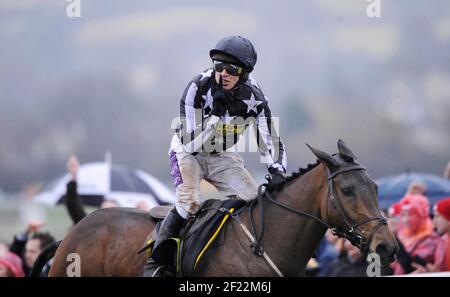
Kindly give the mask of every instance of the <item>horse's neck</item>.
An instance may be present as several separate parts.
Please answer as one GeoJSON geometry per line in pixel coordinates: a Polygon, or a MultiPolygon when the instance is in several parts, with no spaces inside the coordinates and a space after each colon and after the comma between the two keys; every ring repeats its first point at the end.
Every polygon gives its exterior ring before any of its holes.
{"type": "MultiPolygon", "coordinates": [[[[265,201],[265,208],[266,212],[265,219],[265,231],[262,243],[267,252],[270,250],[273,255],[270,255],[281,271],[286,275],[297,275],[302,271],[313,254],[317,246],[324,235],[326,228],[321,224],[313,219],[298,215],[271,202],[265,201]]],[[[293,208],[321,218],[321,200],[326,198],[326,186],[325,171],[324,167],[320,165],[297,179],[284,189],[280,191],[275,199],[280,202],[293,208]]],[[[257,209],[254,215],[258,213],[257,209]]]]}

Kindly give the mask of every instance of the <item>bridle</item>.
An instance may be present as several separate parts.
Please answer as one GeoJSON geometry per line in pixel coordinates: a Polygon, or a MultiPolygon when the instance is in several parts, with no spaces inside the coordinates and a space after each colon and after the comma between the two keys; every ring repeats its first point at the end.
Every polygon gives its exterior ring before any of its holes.
{"type": "Polygon", "coordinates": [[[336,210],[340,218],[345,224],[345,228],[334,227],[329,224],[320,218],[311,214],[305,212],[301,210],[295,209],[274,199],[268,191],[262,189],[268,185],[266,184],[261,184],[258,189],[258,195],[256,200],[260,203],[260,214],[261,218],[260,233],[257,237],[253,221],[252,215],[251,215],[254,204],[250,205],[250,221],[255,240],[254,241],[251,246],[254,254],[262,255],[263,251],[260,241],[261,241],[264,230],[264,213],[262,199],[265,196],[273,203],[298,215],[310,218],[320,223],[328,228],[336,236],[348,239],[352,244],[359,248],[362,252],[367,253],[372,239],[374,235],[382,225],[387,225],[387,220],[380,214],[379,216],[370,218],[357,223],[352,223],[348,218],[343,207],[339,200],[335,198],[333,187],[333,178],[343,173],[360,170],[366,170],[363,166],[355,165],[337,171],[331,174],[331,173],[327,166],[327,173],[328,189],[327,198],[327,213],[328,211],[329,201],[336,210]],[[359,227],[373,221],[378,221],[378,224],[367,238],[362,235],[362,231],[359,227]]]}
{"type": "MultiPolygon", "coordinates": [[[[367,170],[361,166],[352,166],[337,171],[331,174],[327,166],[328,191],[327,202],[330,202],[336,210],[338,214],[341,219],[345,224],[345,229],[343,230],[337,227],[328,226],[331,230],[333,234],[347,239],[354,245],[359,248],[362,252],[367,253],[372,239],[374,235],[379,229],[382,225],[387,225],[387,220],[379,212],[379,216],[370,218],[357,223],[351,223],[347,216],[343,207],[339,200],[334,197],[333,192],[333,178],[339,174],[351,171],[362,170],[367,170]],[[378,223],[373,230],[370,235],[366,238],[362,235],[362,231],[359,227],[373,221],[378,221],[378,223]]],[[[328,212],[328,206],[327,209],[328,212]]]]}

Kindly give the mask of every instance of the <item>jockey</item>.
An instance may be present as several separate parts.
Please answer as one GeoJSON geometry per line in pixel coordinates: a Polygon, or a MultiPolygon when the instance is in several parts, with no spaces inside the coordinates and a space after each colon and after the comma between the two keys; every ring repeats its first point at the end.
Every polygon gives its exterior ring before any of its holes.
{"type": "Polygon", "coordinates": [[[277,133],[267,100],[254,78],[250,75],[257,61],[257,54],[251,42],[247,39],[240,36],[230,36],[221,39],[210,53],[212,67],[197,75],[187,86],[181,99],[180,108],[180,117],[171,142],[169,153],[171,173],[176,190],[177,203],[162,223],[153,249],[152,256],[144,269],[144,276],[151,276],[160,264],[166,264],[174,253],[160,252],[167,249],[167,238],[178,236],[187,218],[195,214],[200,206],[199,198],[200,192],[199,185],[203,178],[215,186],[219,191],[228,195],[235,195],[244,200],[250,200],[257,195],[257,184],[245,167],[243,160],[237,153],[238,149],[236,144],[248,127],[253,125],[257,141],[257,146],[271,176],[271,182],[275,184],[283,182],[286,170],[286,155],[284,147],[277,133]]]}

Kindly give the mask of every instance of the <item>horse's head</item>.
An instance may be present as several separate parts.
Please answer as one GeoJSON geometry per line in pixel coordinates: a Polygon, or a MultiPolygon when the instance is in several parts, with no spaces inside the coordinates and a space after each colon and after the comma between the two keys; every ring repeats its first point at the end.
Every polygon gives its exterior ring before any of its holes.
{"type": "Polygon", "coordinates": [[[389,230],[387,226],[386,220],[381,214],[378,205],[377,190],[377,186],[374,181],[370,178],[364,167],[363,168],[353,153],[345,144],[342,140],[338,140],[338,145],[339,153],[332,155],[314,148],[308,146],[319,160],[325,165],[327,172],[327,194],[321,206],[321,210],[322,216],[333,229],[336,234],[348,239],[365,253],[376,253],[379,255],[383,265],[392,262],[398,249],[398,244],[393,235],[389,230]]]}

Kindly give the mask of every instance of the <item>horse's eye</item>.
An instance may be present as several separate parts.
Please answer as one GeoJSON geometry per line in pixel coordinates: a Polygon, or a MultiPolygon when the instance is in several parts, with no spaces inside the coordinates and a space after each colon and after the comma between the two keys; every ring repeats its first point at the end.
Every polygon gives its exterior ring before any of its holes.
{"type": "Polygon", "coordinates": [[[342,188],[342,191],[344,195],[348,196],[352,196],[353,194],[353,189],[350,187],[345,187],[347,188],[342,188]]]}

